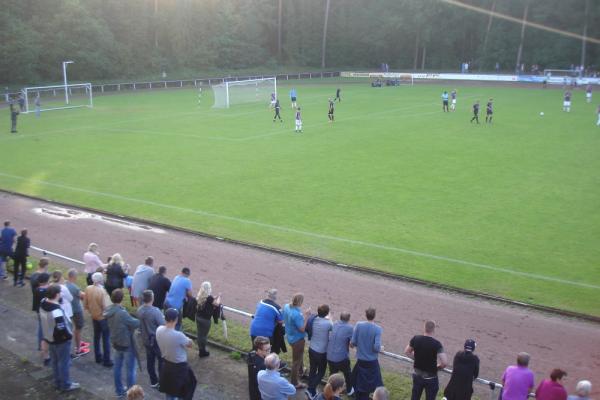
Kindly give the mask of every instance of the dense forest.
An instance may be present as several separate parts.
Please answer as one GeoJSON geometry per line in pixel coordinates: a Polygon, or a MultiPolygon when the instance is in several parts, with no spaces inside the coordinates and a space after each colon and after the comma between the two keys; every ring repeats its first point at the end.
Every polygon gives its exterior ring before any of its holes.
{"type": "MultiPolygon", "coordinates": [[[[496,18],[438,0],[3,0],[0,11],[0,81],[9,84],[61,81],[61,61],[71,59],[76,61],[69,69],[70,79],[89,81],[119,79],[155,75],[164,70],[171,74],[194,74],[201,71],[229,70],[254,68],[267,71],[283,66],[314,68],[375,68],[383,62],[396,69],[458,70],[462,61],[469,61],[473,70],[492,70],[498,62],[502,70],[514,70],[521,41],[521,62],[527,65],[538,64],[543,68],[564,68],[581,62],[582,40],[530,27],[521,36],[521,24],[496,18]]],[[[559,30],[580,34],[586,29],[589,37],[600,38],[600,2],[596,0],[460,0],[465,3],[522,19],[526,9],[527,20],[559,30]]],[[[600,62],[600,44],[587,43],[584,64],[596,67],[600,62]]]]}

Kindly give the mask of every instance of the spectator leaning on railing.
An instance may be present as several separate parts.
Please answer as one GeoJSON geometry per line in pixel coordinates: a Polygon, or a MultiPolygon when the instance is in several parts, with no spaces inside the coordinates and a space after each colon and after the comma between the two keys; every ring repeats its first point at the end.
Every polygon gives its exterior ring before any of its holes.
{"type": "Polygon", "coordinates": [[[327,351],[327,359],[330,373],[334,374],[338,372],[342,372],[345,379],[347,395],[351,396],[354,392],[353,385],[351,378],[351,373],[349,351],[350,342],[353,334],[353,327],[349,322],[351,313],[343,312],[340,315],[340,320],[335,322],[329,335],[327,351]]]}
{"type": "Polygon", "coordinates": [[[98,271],[98,267],[104,269],[107,265],[103,263],[99,257],[98,246],[96,243],[90,243],[88,246],[88,250],[84,253],[83,257],[84,267],[84,271],[87,275],[86,277],[86,281],[88,285],[92,285],[92,274],[98,271]]]}
{"type": "Polygon", "coordinates": [[[133,277],[131,296],[133,302],[135,306],[142,305],[142,294],[148,287],[151,279],[154,273],[153,265],[154,261],[153,257],[149,256],[145,260],[144,264],[142,264],[137,267],[133,277]]]}
{"type": "Polygon", "coordinates": [[[365,313],[367,321],[362,321],[357,323],[354,328],[351,342],[351,346],[356,348],[356,355],[357,361],[352,372],[353,382],[356,398],[358,400],[365,400],[369,399],[369,394],[378,387],[383,385],[380,368],[378,360],[378,354],[385,348],[381,344],[382,328],[375,323],[376,310],[370,306],[365,313]]]}
{"type": "Polygon", "coordinates": [[[309,361],[310,367],[309,378],[309,382],[307,390],[307,395],[311,398],[315,397],[317,393],[316,390],[325,374],[327,366],[327,350],[329,338],[329,333],[332,329],[332,321],[328,318],[330,310],[328,305],[324,304],[319,306],[317,315],[312,322],[312,334],[310,339],[309,352],[309,361]]]}
{"type": "Polygon", "coordinates": [[[293,296],[291,303],[284,306],[283,314],[283,318],[285,325],[286,338],[292,349],[291,383],[298,389],[303,389],[307,386],[299,382],[299,378],[303,371],[303,362],[305,342],[305,331],[311,309],[309,308],[303,313],[301,309],[304,299],[303,294],[299,293],[293,296]]]}
{"type": "Polygon", "coordinates": [[[166,297],[164,307],[167,308],[175,308],[178,312],[178,318],[179,318],[175,327],[176,330],[181,330],[182,318],[183,317],[182,313],[184,302],[187,298],[191,298],[193,297],[191,280],[189,279],[190,273],[190,268],[184,267],[179,275],[174,278],[166,297]]]}
{"type": "Polygon", "coordinates": [[[197,306],[196,318],[197,332],[197,339],[199,350],[199,357],[206,357],[210,355],[206,348],[208,337],[216,307],[220,306],[221,298],[220,293],[215,299],[212,295],[212,287],[210,282],[203,282],[196,298],[197,306]]]}
{"type": "Polygon", "coordinates": [[[152,291],[154,295],[154,300],[153,305],[163,311],[166,296],[171,286],[171,282],[166,276],[167,268],[164,266],[160,266],[157,273],[152,276],[149,282],[148,289],[152,291]]]}
{"type": "Polygon", "coordinates": [[[567,374],[566,372],[560,369],[553,369],[550,375],[550,379],[544,379],[539,385],[535,393],[536,400],[567,400],[567,392],[562,384],[562,380],[567,374]]]}
{"type": "Polygon", "coordinates": [[[267,298],[262,300],[257,304],[255,313],[250,325],[250,334],[252,342],[258,336],[268,337],[272,345],[275,332],[277,325],[281,326],[282,322],[281,307],[276,302],[278,290],[273,288],[267,291],[267,298]]]}
{"type": "Polygon", "coordinates": [[[438,371],[446,367],[447,363],[447,358],[442,345],[437,339],[433,338],[436,325],[434,321],[426,321],[424,325],[424,334],[414,336],[410,341],[405,350],[406,355],[414,357],[414,363],[413,382],[411,400],[419,400],[424,389],[426,394],[426,400],[435,400],[439,388],[438,371]]]}
{"type": "Polygon", "coordinates": [[[444,391],[444,397],[448,400],[470,400],[473,392],[473,381],[478,377],[479,369],[479,358],[474,353],[476,346],[476,342],[471,339],[466,339],[464,346],[464,351],[457,352],[454,358],[452,374],[449,382],[444,391]]]}
{"type": "Polygon", "coordinates": [[[530,354],[522,352],[517,355],[517,365],[509,366],[503,374],[502,379],[503,388],[502,391],[502,400],[527,400],[529,393],[534,389],[534,374],[528,367],[530,360],[530,354]]]}
{"type": "Polygon", "coordinates": [[[111,258],[109,264],[106,269],[106,277],[105,288],[109,295],[111,295],[113,290],[118,289],[122,289],[124,286],[124,280],[128,275],[129,265],[124,263],[124,261],[122,257],[119,253],[115,253],[111,258]]]}

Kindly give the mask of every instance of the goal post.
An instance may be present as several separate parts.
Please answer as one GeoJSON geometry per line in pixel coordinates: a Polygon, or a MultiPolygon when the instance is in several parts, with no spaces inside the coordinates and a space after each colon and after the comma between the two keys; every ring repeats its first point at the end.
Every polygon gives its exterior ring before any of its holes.
{"type": "Polygon", "coordinates": [[[275,76],[267,78],[253,79],[237,81],[226,81],[220,84],[211,86],[214,94],[214,103],[213,108],[228,108],[232,105],[264,101],[267,105],[270,101],[272,92],[277,96],[277,84],[275,76]]]}
{"type": "Polygon", "coordinates": [[[25,111],[22,113],[30,113],[36,111],[36,105],[39,104],[39,111],[48,111],[84,107],[93,108],[93,95],[91,82],[82,84],[76,84],[49,86],[27,87],[21,91],[25,101],[25,111]]]}

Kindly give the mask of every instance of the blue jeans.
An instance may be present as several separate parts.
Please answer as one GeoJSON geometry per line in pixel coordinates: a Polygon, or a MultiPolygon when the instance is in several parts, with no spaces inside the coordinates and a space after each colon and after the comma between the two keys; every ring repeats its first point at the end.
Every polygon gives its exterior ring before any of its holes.
{"type": "Polygon", "coordinates": [[[180,398],[178,397],[173,396],[166,394],[166,400],[180,400],[180,398]]]}
{"type": "Polygon", "coordinates": [[[115,389],[118,396],[126,394],[127,389],[136,384],[136,359],[134,351],[131,347],[125,351],[115,350],[114,365],[113,369],[114,377],[115,389]],[[124,362],[126,369],[126,380],[127,388],[123,387],[121,376],[122,374],[122,369],[124,362]]]}
{"type": "Polygon", "coordinates": [[[5,261],[6,263],[6,258],[4,255],[0,255],[0,278],[4,278],[6,275],[6,271],[4,267],[5,261]]]}
{"type": "Polygon", "coordinates": [[[148,373],[150,378],[151,385],[155,385],[159,382],[158,377],[155,370],[155,361],[159,362],[158,363],[158,371],[159,375],[162,368],[162,364],[163,362],[160,350],[155,340],[151,346],[145,345],[146,352],[147,368],[148,373]]]}
{"type": "Polygon", "coordinates": [[[413,374],[413,383],[411,400],[420,400],[423,390],[425,390],[425,395],[426,400],[435,400],[437,393],[439,389],[439,381],[437,376],[430,378],[424,378],[418,375],[413,374]]]}
{"type": "Polygon", "coordinates": [[[69,374],[69,370],[71,361],[70,355],[71,345],[71,339],[61,344],[49,344],[49,353],[51,358],[51,362],[55,387],[59,390],[66,390],[71,386],[71,382],[69,374]]]}
{"type": "Polygon", "coordinates": [[[106,320],[93,320],[94,340],[94,347],[95,359],[96,363],[100,363],[109,364],[111,360],[110,357],[110,337],[108,323],[106,320]],[[100,340],[102,337],[102,346],[103,352],[101,352],[100,347],[100,340]]]}

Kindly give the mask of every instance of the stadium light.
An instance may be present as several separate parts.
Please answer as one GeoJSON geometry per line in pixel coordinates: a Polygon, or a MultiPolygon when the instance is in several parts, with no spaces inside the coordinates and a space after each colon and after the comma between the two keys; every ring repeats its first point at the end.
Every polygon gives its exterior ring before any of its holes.
{"type": "Polygon", "coordinates": [[[64,83],[65,95],[65,99],[67,106],[69,103],[68,91],[67,82],[67,76],[66,72],[67,64],[71,64],[75,62],[73,61],[64,61],[62,62],[63,72],[64,83]]]}

